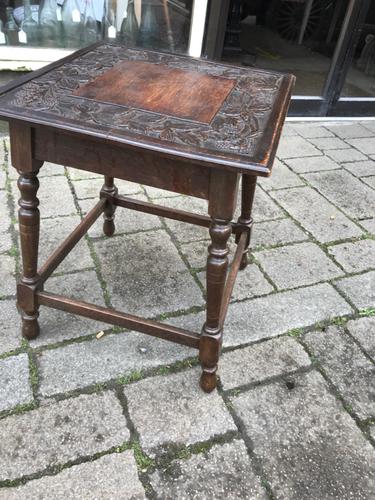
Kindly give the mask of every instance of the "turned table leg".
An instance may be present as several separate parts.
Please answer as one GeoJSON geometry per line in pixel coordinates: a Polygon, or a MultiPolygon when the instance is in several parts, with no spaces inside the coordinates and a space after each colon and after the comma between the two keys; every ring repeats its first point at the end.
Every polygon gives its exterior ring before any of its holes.
{"type": "MultiPolygon", "coordinates": [[[[115,231],[114,216],[115,211],[116,207],[108,198],[104,210],[104,216],[103,231],[106,236],[109,237],[113,235],[115,231]]],[[[104,184],[100,192],[103,192],[109,194],[113,196],[117,195],[118,190],[114,184],[114,178],[109,176],[104,176],[104,184]]]]}
{"type": "MultiPolygon", "coordinates": [[[[251,229],[253,224],[253,220],[251,216],[252,212],[252,208],[254,199],[257,177],[253,175],[253,176],[244,174],[242,177],[241,207],[241,214],[238,220],[238,224],[245,227],[248,232],[248,236],[245,249],[242,258],[240,268],[241,270],[246,268],[248,263],[248,248],[250,244],[251,233],[251,229]]],[[[236,235],[236,243],[238,243],[242,231],[239,231],[236,235]]]]}
{"type": "Polygon", "coordinates": [[[202,367],[202,373],[200,381],[201,388],[206,392],[214,390],[217,384],[217,366],[221,348],[223,329],[221,318],[221,311],[227,274],[229,250],[227,244],[228,240],[232,233],[232,227],[231,222],[235,208],[238,180],[238,175],[229,172],[217,171],[211,174],[209,200],[209,212],[212,221],[210,227],[211,244],[208,248],[206,287],[207,285],[207,304],[206,321],[203,327],[200,341],[199,356],[202,367]]]}
{"type": "Polygon", "coordinates": [[[19,200],[19,210],[18,214],[23,268],[22,276],[18,285],[17,292],[18,305],[21,312],[22,322],[22,335],[28,339],[32,339],[38,336],[39,332],[38,316],[39,316],[37,301],[35,299],[35,292],[38,282],[39,277],[37,273],[40,215],[38,207],[39,201],[37,197],[37,193],[39,186],[37,175],[39,169],[32,172],[19,172],[18,186],[21,196],[19,200]]]}

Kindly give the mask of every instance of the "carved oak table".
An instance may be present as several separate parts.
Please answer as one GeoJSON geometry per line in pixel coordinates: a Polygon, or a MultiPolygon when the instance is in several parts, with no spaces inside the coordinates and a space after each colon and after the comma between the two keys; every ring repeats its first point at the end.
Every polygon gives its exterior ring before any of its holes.
{"type": "Polygon", "coordinates": [[[238,270],[246,267],[252,220],[251,213],[257,176],[269,176],[287,109],[294,80],[293,76],[225,65],[169,54],[127,48],[117,43],[97,43],[11,83],[0,90],[0,117],[9,121],[12,163],[19,173],[19,221],[23,267],[23,273],[17,288],[18,307],[22,316],[22,334],[30,340],[39,334],[38,317],[39,306],[51,307],[197,348],[202,366],[201,387],[208,392],[216,387],[216,373],[223,332],[223,325],[238,270]],[[104,212],[104,234],[110,237],[115,232],[114,211],[118,207],[149,213],[209,228],[211,243],[208,249],[207,270],[207,314],[201,335],[125,313],[44,291],[43,284],[100,215],[104,212]],[[104,182],[98,202],[75,229],[38,270],[39,216],[37,192],[39,184],[37,176],[44,160],[104,175],[104,182]],[[114,177],[208,200],[208,216],[199,215],[121,196],[115,186],[114,177]],[[242,180],[241,213],[238,221],[232,222],[240,177],[242,180]],[[229,271],[227,241],[233,233],[237,248],[229,271]]]}

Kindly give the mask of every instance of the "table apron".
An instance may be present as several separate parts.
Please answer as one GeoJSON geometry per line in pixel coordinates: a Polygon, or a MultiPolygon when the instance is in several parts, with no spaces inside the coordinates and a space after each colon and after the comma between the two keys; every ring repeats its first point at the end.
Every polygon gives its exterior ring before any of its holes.
{"type": "Polygon", "coordinates": [[[200,198],[208,199],[211,169],[207,169],[188,161],[162,156],[159,152],[138,151],[123,145],[116,146],[88,138],[71,135],[42,128],[34,128],[34,148],[33,155],[35,159],[59,164],[150,186],[200,198]]]}

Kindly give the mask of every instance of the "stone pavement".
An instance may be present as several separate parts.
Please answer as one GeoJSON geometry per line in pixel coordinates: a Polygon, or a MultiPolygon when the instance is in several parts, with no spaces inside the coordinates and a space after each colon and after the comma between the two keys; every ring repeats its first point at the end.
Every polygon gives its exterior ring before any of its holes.
{"type": "MultiPolygon", "coordinates": [[[[30,343],[21,339],[15,303],[15,281],[20,269],[16,211],[16,172],[10,167],[7,140],[2,143],[0,177],[0,491],[0,499],[239,499],[375,499],[375,476],[375,123],[286,124],[272,178],[260,180],[256,195],[251,263],[239,276],[227,318],[218,390],[208,396],[198,389],[199,366],[194,350],[46,308],[41,308],[41,336],[30,343]],[[95,335],[103,329],[104,334],[99,340],[95,335]]],[[[110,239],[102,237],[100,220],[46,283],[46,289],[199,331],[204,320],[204,269],[208,242],[207,230],[118,208],[116,235],[110,239]]],[[[41,170],[39,195],[42,215],[41,260],[45,258],[93,204],[103,181],[97,176],[47,163],[41,170]]],[[[120,181],[121,193],[171,206],[204,213],[207,204],[200,200],[120,181]]]]}

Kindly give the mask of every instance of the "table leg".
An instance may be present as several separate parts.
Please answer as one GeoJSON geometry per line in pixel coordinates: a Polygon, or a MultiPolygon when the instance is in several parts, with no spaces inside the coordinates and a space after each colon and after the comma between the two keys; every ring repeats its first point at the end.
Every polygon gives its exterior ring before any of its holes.
{"type": "Polygon", "coordinates": [[[39,277],[37,273],[40,216],[38,207],[39,201],[37,197],[37,193],[39,186],[39,182],[37,176],[39,169],[37,169],[32,172],[19,172],[18,186],[21,196],[19,200],[19,210],[18,214],[23,268],[22,276],[18,288],[17,293],[18,305],[21,312],[22,322],[22,335],[28,339],[32,339],[38,336],[39,332],[38,315],[39,317],[38,305],[35,299],[35,292],[38,282],[39,277]]]}
{"type": "MultiPolygon", "coordinates": [[[[114,216],[115,211],[117,207],[107,199],[106,204],[104,210],[104,216],[103,231],[106,236],[109,237],[113,235],[115,231],[114,216]]],[[[118,190],[114,184],[114,178],[109,176],[104,176],[104,184],[101,191],[109,194],[113,196],[117,195],[118,190]]]]}
{"type": "MultiPolygon", "coordinates": [[[[238,220],[238,224],[247,228],[248,232],[248,238],[245,250],[241,262],[240,269],[246,269],[248,262],[248,248],[250,244],[251,232],[253,221],[252,217],[251,217],[256,185],[257,180],[256,176],[247,175],[243,175],[242,180],[241,205],[241,214],[238,220]]],[[[241,232],[238,232],[236,236],[236,243],[238,243],[240,236],[241,232]]]]}

